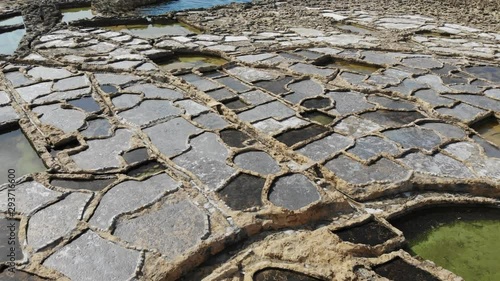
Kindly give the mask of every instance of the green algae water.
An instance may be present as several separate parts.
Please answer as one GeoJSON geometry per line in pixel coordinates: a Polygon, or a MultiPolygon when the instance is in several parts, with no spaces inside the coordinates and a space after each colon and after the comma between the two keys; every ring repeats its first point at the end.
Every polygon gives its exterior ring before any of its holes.
{"type": "Polygon", "coordinates": [[[21,130],[18,128],[5,132],[0,132],[0,159],[3,159],[0,162],[0,184],[8,182],[7,173],[9,169],[16,169],[16,177],[20,177],[27,174],[43,171],[46,169],[43,163],[21,130]]]}
{"type": "Polygon", "coordinates": [[[499,237],[500,231],[500,209],[480,207],[476,208],[470,207],[434,207],[434,208],[417,211],[399,218],[392,222],[396,227],[402,230],[409,243],[407,249],[410,253],[432,261],[438,265],[449,270],[462,277],[467,281],[491,281],[500,280],[500,241],[499,237]]]}

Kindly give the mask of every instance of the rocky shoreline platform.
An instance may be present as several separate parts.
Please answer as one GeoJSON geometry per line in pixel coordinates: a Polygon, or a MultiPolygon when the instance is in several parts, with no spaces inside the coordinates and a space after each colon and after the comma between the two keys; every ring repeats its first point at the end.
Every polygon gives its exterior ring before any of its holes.
{"type": "Polygon", "coordinates": [[[105,1],[1,1],[0,13],[0,223],[6,234],[0,237],[0,280],[182,280],[186,281],[355,280],[495,280],[500,277],[496,265],[499,258],[496,239],[487,240],[481,229],[494,233],[500,222],[500,3],[496,1],[383,1],[258,1],[151,15],[140,9],[99,8],[105,1]],[[435,242],[423,250],[424,237],[435,242]],[[462,227],[457,235],[450,227],[462,227]],[[444,226],[448,232],[434,233],[444,226]]]}

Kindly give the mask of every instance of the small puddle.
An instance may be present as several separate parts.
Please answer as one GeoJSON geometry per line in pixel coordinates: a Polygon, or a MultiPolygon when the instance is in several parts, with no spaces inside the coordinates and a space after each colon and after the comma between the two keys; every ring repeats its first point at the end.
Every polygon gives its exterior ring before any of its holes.
{"type": "Polygon", "coordinates": [[[249,140],[251,138],[249,136],[242,132],[238,130],[234,129],[227,129],[220,132],[220,136],[223,141],[228,145],[232,147],[241,148],[245,147],[246,146],[245,142],[249,140]]]}
{"type": "Polygon", "coordinates": [[[64,22],[69,23],[69,22],[81,20],[86,19],[92,19],[94,16],[93,11],[92,13],[91,7],[79,7],[75,8],[61,9],[62,16],[62,22],[64,22]]]}
{"type": "Polygon", "coordinates": [[[143,148],[138,148],[124,153],[123,156],[122,156],[127,163],[127,164],[131,164],[141,162],[148,160],[149,156],[148,152],[146,148],[142,147],[143,148]]]}
{"type": "Polygon", "coordinates": [[[23,27],[22,29],[18,29],[2,33],[0,33],[0,54],[5,55],[12,55],[17,49],[23,37],[26,33],[25,29],[23,27]]]}
{"type": "Polygon", "coordinates": [[[332,103],[330,99],[325,97],[318,97],[316,98],[308,99],[302,102],[302,106],[312,109],[318,109],[325,108],[331,106],[332,103]]]}
{"type": "Polygon", "coordinates": [[[375,267],[374,270],[377,274],[390,280],[418,281],[440,281],[440,280],[428,272],[421,269],[415,266],[410,264],[402,259],[398,257],[375,267]]]}
{"type": "Polygon", "coordinates": [[[113,31],[116,31],[128,33],[132,35],[144,38],[158,38],[164,36],[183,36],[202,33],[197,29],[186,24],[179,22],[175,23],[163,24],[159,23],[145,24],[128,24],[122,25],[104,26],[103,28],[113,31]]]}
{"type": "Polygon", "coordinates": [[[169,12],[190,9],[194,9],[207,8],[219,5],[223,5],[235,2],[240,3],[251,2],[251,0],[213,0],[209,1],[203,0],[177,0],[175,1],[168,1],[157,4],[145,6],[137,9],[136,12],[142,15],[161,15],[169,12]]]}
{"type": "Polygon", "coordinates": [[[365,244],[373,246],[381,244],[389,240],[398,236],[388,228],[382,224],[376,221],[371,221],[360,225],[353,226],[349,228],[334,231],[335,234],[339,236],[342,240],[357,244],[365,244]]]}
{"type": "Polygon", "coordinates": [[[277,80],[271,81],[263,81],[254,83],[254,85],[260,87],[278,95],[284,94],[290,92],[286,87],[286,85],[292,81],[293,77],[286,76],[286,77],[277,80]]]}
{"type": "Polygon", "coordinates": [[[327,59],[321,59],[314,65],[340,69],[345,70],[363,74],[369,75],[382,68],[378,66],[366,63],[352,61],[335,58],[328,57],[327,59]]]}
{"type": "Polygon", "coordinates": [[[273,268],[269,268],[257,272],[252,279],[255,281],[281,281],[281,280],[285,281],[289,280],[292,281],[320,281],[320,279],[308,276],[304,274],[288,270],[273,268]]]}
{"type": "Polygon", "coordinates": [[[476,131],[485,139],[495,144],[499,147],[500,147],[500,124],[499,120],[493,117],[478,122],[472,125],[472,128],[476,131]]]}
{"type": "Polygon", "coordinates": [[[337,25],[338,28],[344,30],[364,35],[368,34],[372,34],[375,30],[371,29],[366,26],[358,24],[352,23],[351,24],[347,24],[337,25]]]}
{"type": "Polygon", "coordinates": [[[108,94],[114,94],[118,92],[119,90],[116,86],[110,85],[102,85],[101,87],[100,85],[101,90],[108,94]]]}
{"type": "Polygon", "coordinates": [[[229,101],[224,103],[224,105],[230,109],[235,110],[241,109],[249,106],[245,103],[239,99],[237,99],[235,100],[229,101]]]}
{"type": "Polygon", "coordinates": [[[500,209],[496,208],[465,206],[440,206],[416,210],[390,221],[392,224],[403,232],[408,242],[408,249],[411,253],[432,261],[462,277],[467,281],[477,281],[500,280],[500,272],[498,268],[500,257],[498,253],[500,249],[500,241],[498,237],[500,230],[500,209]]]}
{"type": "Polygon", "coordinates": [[[77,107],[84,110],[85,111],[90,113],[100,111],[101,109],[98,103],[91,97],[82,97],[82,98],[74,100],[72,100],[66,101],[70,104],[75,107],[77,107]]]}
{"type": "Polygon", "coordinates": [[[318,125],[314,124],[306,127],[301,128],[297,129],[293,129],[280,134],[274,137],[279,141],[289,146],[291,146],[295,144],[303,141],[318,135],[327,131],[325,127],[318,125]]]}
{"type": "Polygon", "coordinates": [[[167,169],[164,165],[156,161],[150,161],[148,162],[140,165],[133,168],[127,172],[127,176],[138,178],[148,177],[166,169],[167,169]]]}
{"type": "Polygon", "coordinates": [[[499,82],[500,80],[500,67],[490,66],[474,66],[472,67],[468,67],[467,66],[466,71],[476,76],[476,77],[491,81],[492,82],[499,82]]]}
{"type": "Polygon", "coordinates": [[[312,121],[315,121],[319,123],[324,125],[328,125],[332,123],[334,120],[334,118],[328,115],[318,111],[311,111],[309,112],[308,112],[301,114],[301,116],[308,119],[312,121]]]}
{"type": "Polygon", "coordinates": [[[450,38],[451,36],[451,34],[443,32],[438,32],[426,30],[424,31],[419,31],[415,33],[417,35],[429,37],[446,38],[450,38]]]}
{"type": "Polygon", "coordinates": [[[56,178],[58,179],[52,179],[50,182],[51,185],[69,189],[76,190],[83,189],[93,191],[98,191],[102,190],[116,180],[114,179],[116,178],[104,179],[83,180],[79,179],[62,179],[56,178]]]}
{"type": "Polygon", "coordinates": [[[163,61],[156,62],[162,70],[168,71],[186,68],[193,69],[191,68],[196,68],[212,66],[221,66],[229,62],[222,58],[214,56],[202,55],[192,54],[194,55],[180,55],[163,61]]]}
{"type": "Polygon", "coordinates": [[[222,190],[218,191],[222,198],[229,207],[236,210],[244,210],[253,207],[257,207],[262,206],[261,194],[266,180],[263,178],[243,173],[232,179],[222,190]]]}
{"type": "Polygon", "coordinates": [[[8,26],[24,24],[23,17],[21,16],[15,16],[13,17],[8,18],[1,20],[0,21],[0,26],[8,26]]]}
{"type": "Polygon", "coordinates": [[[36,172],[40,172],[46,170],[45,166],[32,146],[19,127],[16,127],[9,130],[3,131],[0,132],[0,144],[1,142],[0,151],[0,171],[4,171],[0,173],[0,184],[8,182],[8,176],[7,171],[10,169],[15,169],[15,176],[18,178],[24,175],[36,172]]]}

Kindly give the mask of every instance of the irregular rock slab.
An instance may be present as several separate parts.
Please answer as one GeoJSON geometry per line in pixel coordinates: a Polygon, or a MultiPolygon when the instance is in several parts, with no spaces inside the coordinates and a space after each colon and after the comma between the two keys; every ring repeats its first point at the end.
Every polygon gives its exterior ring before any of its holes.
{"type": "Polygon", "coordinates": [[[89,148],[77,154],[70,156],[78,167],[85,170],[104,170],[120,167],[120,158],[119,153],[130,148],[130,141],[133,133],[125,129],[120,129],[116,131],[114,136],[106,139],[98,140],[91,140],[87,142],[89,148]]]}
{"type": "Polygon", "coordinates": [[[320,76],[325,77],[329,76],[335,73],[335,70],[324,68],[320,68],[313,65],[301,63],[298,63],[294,65],[289,68],[294,71],[302,74],[311,75],[316,75],[320,76]]]}
{"type": "Polygon", "coordinates": [[[159,124],[146,129],[144,131],[149,137],[154,145],[159,149],[161,153],[168,157],[175,156],[189,148],[188,140],[191,135],[201,132],[201,130],[182,118],[176,118],[163,123],[159,124]]]}
{"type": "Polygon", "coordinates": [[[145,127],[151,124],[168,118],[173,116],[177,116],[181,114],[182,110],[174,106],[170,101],[160,100],[144,100],[140,105],[133,108],[117,114],[129,122],[137,125],[141,127],[145,127]]]}
{"type": "Polygon", "coordinates": [[[385,131],[383,134],[392,140],[400,144],[404,149],[415,148],[419,148],[429,150],[431,150],[442,142],[441,138],[433,131],[426,129],[422,129],[418,127],[406,127],[408,128],[403,128],[385,131]]]}
{"type": "Polygon", "coordinates": [[[269,117],[273,117],[279,120],[295,115],[295,111],[288,107],[282,103],[277,101],[273,101],[266,104],[260,105],[252,109],[243,112],[238,114],[239,118],[243,121],[248,122],[253,122],[269,118],[269,117]]]}
{"type": "Polygon", "coordinates": [[[223,144],[219,142],[217,135],[206,132],[192,139],[190,143],[192,148],[191,150],[173,159],[175,163],[191,172],[196,176],[211,189],[216,189],[221,186],[223,182],[231,176],[236,170],[225,163],[229,153],[227,149],[223,144]]]}
{"type": "Polygon", "coordinates": [[[435,90],[430,89],[427,89],[423,90],[419,90],[414,93],[414,96],[432,105],[433,106],[449,106],[453,105],[454,101],[450,99],[444,97],[438,94],[435,90]]]}
{"type": "Polygon", "coordinates": [[[113,281],[128,280],[133,276],[141,255],[138,251],[127,249],[104,239],[99,236],[89,229],[87,232],[68,244],[44,261],[44,265],[59,271],[74,281],[115,280],[113,281]]]}
{"type": "Polygon", "coordinates": [[[52,88],[53,82],[43,82],[45,83],[40,83],[24,87],[18,88],[16,88],[16,90],[23,99],[27,102],[31,102],[35,99],[42,96],[46,95],[52,92],[52,88]]]}
{"type": "Polygon", "coordinates": [[[134,94],[123,94],[116,97],[112,98],[112,102],[116,109],[128,109],[134,107],[142,101],[142,99],[140,95],[134,94]]]}
{"type": "Polygon", "coordinates": [[[466,161],[469,165],[479,176],[500,179],[500,169],[497,168],[500,167],[500,159],[494,158],[485,157],[481,154],[481,150],[478,144],[467,142],[461,142],[448,145],[444,150],[461,161],[466,161]]]}
{"type": "Polygon", "coordinates": [[[233,161],[238,166],[243,169],[248,170],[264,175],[272,174],[276,173],[280,171],[280,167],[272,157],[268,154],[262,151],[251,151],[247,152],[244,152],[240,154],[236,155],[233,161]]]}
{"type": "Polygon", "coordinates": [[[54,90],[59,91],[65,91],[90,86],[90,82],[86,76],[84,75],[79,75],[81,76],[77,76],[64,79],[58,81],[54,83],[53,88],[54,90]]]}
{"type": "Polygon", "coordinates": [[[276,74],[271,72],[248,67],[235,67],[233,68],[225,70],[230,74],[237,77],[238,78],[247,82],[253,82],[265,80],[273,80],[279,77],[276,74]]]}
{"type": "Polygon", "coordinates": [[[340,135],[335,133],[306,145],[297,151],[301,153],[315,161],[320,161],[325,159],[332,155],[341,151],[354,143],[354,139],[340,135]]]}
{"type": "Polygon", "coordinates": [[[124,91],[135,93],[143,93],[146,98],[154,99],[158,98],[162,99],[175,100],[180,99],[184,97],[182,93],[170,89],[162,88],[158,87],[152,84],[136,84],[124,89],[124,91]]]}
{"type": "Polygon", "coordinates": [[[266,179],[248,174],[242,173],[237,176],[228,182],[226,186],[218,192],[226,204],[231,208],[235,210],[244,210],[253,207],[258,207],[262,206],[262,192],[266,179]]]}
{"type": "Polygon", "coordinates": [[[365,99],[365,95],[358,92],[354,92],[330,92],[325,95],[330,96],[335,102],[335,108],[328,112],[338,115],[343,115],[352,113],[359,112],[375,107],[375,105],[368,103],[365,99]]]}
{"type": "Polygon", "coordinates": [[[6,124],[16,122],[19,120],[19,117],[16,111],[10,106],[4,106],[0,107],[0,125],[2,124],[6,124]]]}
{"type": "Polygon", "coordinates": [[[413,169],[420,172],[427,173],[438,176],[450,177],[459,178],[473,178],[474,176],[472,172],[462,163],[452,158],[447,156],[440,153],[430,156],[418,152],[412,153],[405,156],[400,161],[413,169]]]}
{"type": "Polygon", "coordinates": [[[98,118],[91,120],[87,121],[87,127],[83,130],[81,132],[82,135],[87,138],[105,137],[109,137],[112,136],[112,126],[108,119],[102,118],[98,118]]]}
{"type": "MultiPolygon", "coordinates": [[[[48,189],[43,185],[37,182],[33,181],[29,181],[16,185],[16,189],[15,193],[16,199],[16,212],[24,215],[28,215],[35,210],[54,200],[61,195],[61,193],[48,189]]],[[[8,204],[7,200],[0,200],[0,211],[4,212],[8,211],[8,204]]],[[[8,194],[7,185],[2,186],[3,189],[0,193],[1,198],[8,198],[8,194]]]]}
{"type": "Polygon", "coordinates": [[[201,113],[211,110],[207,107],[191,100],[183,100],[175,102],[175,105],[177,105],[186,110],[185,114],[193,116],[197,116],[201,113]]]}
{"type": "Polygon", "coordinates": [[[65,69],[57,68],[48,68],[50,67],[37,66],[28,71],[28,75],[36,79],[49,80],[60,79],[68,77],[73,75],[73,74],[65,69]]]}
{"type": "Polygon", "coordinates": [[[389,127],[399,126],[414,122],[419,119],[425,118],[425,116],[415,111],[396,111],[380,110],[376,110],[378,111],[364,113],[360,115],[362,117],[372,121],[382,126],[389,127]]]}
{"type": "Polygon", "coordinates": [[[184,253],[192,247],[200,243],[202,238],[206,236],[209,232],[209,224],[207,214],[189,200],[183,200],[176,203],[169,203],[164,205],[160,210],[151,212],[132,219],[119,222],[114,233],[118,237],[138,246],[147,249],[158,249],[167,259],[172,260],[184,253]]]}
{"type": "Polygon", "coordinates": [[[500,112],[500,102],[493,99],[491,99],[487,97],[478,95],[458,94],[453,94],[448,95],[445,95],[446,97],[462,101],[487,110],[491,110],[493,111],[500,112]]]}
{"type": "Polygon", "coordinates": [[[77,193],[72,193],[62,200],[39,211],[32,216],[29,221],[27,235],[27,242],[36,251],[49,244],[63,237],[76,227],[78,219],[80,219],[86,205],[92,195],[91,194],[77,193]]]}
{"type": "Polygon", "coordinates": [[[5,105],[9,103],[10,102],[10,98],[8,94],[4,91],[1,91],[0,89],[0,105],[5,105]]]}
{"type": "Polygon", "coordinates": [[[353,137],[359,137],[366,134],[382,129],[382,127],[375,123],[371,121],[354,116],[349,116],[343,120],[335,126],[335,131],[346,134],[353,137]]]}
{"type": "Polygon", "coordinates": [[[307,126],[302,128],[292,129],[275,136],[277,140],[289,146],[292,146],[303,141],[321,134],[327,131],[325,127],[314,124],[307,126]]]}
{"type": "Polygon", "coordinates": [[[131,212],[157,201],[168,192],[179,188],[180,184],[167,175],[163,173],[142,181],[135,181],[131,180],[123,182],[115,186],[105,194],[90,221],[91,224],[102,229],[108,229],[112,224],[114,220],[117,216],[126,212],[131,212]]]}
{"type": "Polygon", "coordinates": [[[369,101],[377,103],[385,108],[389,109],[400,110],[412,110],[416,109],[415,105],[405,101],[399,100],[395,100],[388,98],[380,96],[369,96],[368,99],[369,101]]]}
{"type": "Polygon", "coordinates": [[[432,129],[442,135],[448,138],[452,138],[461,139],[465,137],[466,135],[464,130],[457,126],[451,125],[446,123],[430,122],[431,123],[427,123],[419,125],[421,127],[429,129],[432,129]]]}
{"type": "Polygon", "coordinates": [[[134,81],[140,80],[140,77],[132,75],[115,74],[111,73],[96,73],[98,74],[94,74],[94,76],[100,85],[123,85],[131,82],[134,81]]]}
{"type": "Polygon", "coordinates": [[[193,120],[194,121],[201,125],[205,128],[213,130],[220,129],[227,127],[230,124],[223,119],[223,118],[216,114],[211,112],[208,112],[210,113],[200,115],[193,120]]]}
{"type": "Polygon", "coordinates": [[[343,155],[340,156],[326,163],[325,167],[332,171],[338,176],[348,182],[355,184],[366,184],[376,182],[399,182],[407,180],[411,174],[411,172],[397,164],[385,158],[382,158],[376,162],[368,166],[362,164],[350,158],[343,155]]]}
{"type": "Polygon", "coordinates": [[[361,138],[356,140],[356,146],[348,150],[349,153],[351,153],[364,160],[367,160],[371,158],[379,155],[383,153],[390,155],[395,155],[401,153],[397,146],[395,142],[382,138],[375,136],[366,136],[368,137],[361,138]]]}
{"type": "Polygon", "coordinates": [[[290,84],[289,83],[288,88],[294,92],[299,93],[304,93],[311,97],[314,96],[322,94],[324,90],[321,84],[309,79],[310,80],[304,80],[290,84]]]}
{"type": "Polygon", "coordinates": [[[436,111],[442,114],[451,116],[456,118],[463,122],[468,123],[472,121],[477,118],[477,117],[486,113],[486,111],[480,109],[463,103],[461,103],[451,108],[440,108],[436,109],[436,111]]]}
{"type": "Polygon", "coordinates": [[[76,131],[84,125],[85,121],[85,113],[78,110],[70,109],[65,109],[61,107],[61,104],[51,104],[53,105],[40,106],[33,109],[34,113],[43,114],[39,118],[42,123],[50,125],[60,129],[66,133],[70,133],[76,131]]]}
{"type": "Polygon", "coordinates": [[[275,205],[286,208],[290,210],[296,210],[306,206],[316,201],[320,200],[320,195],[316,188],[307,177],[301,174],[292,174],[283,176],[277,179],[271,188],[269,195],[269,200],[275,205]]]}
{"type": "Polygon", "coordinates": [[[265,119],[265,120],[254,123],[254,127],[265,133],[269,135],[275,135],[283,131],[288,129],[306,125],[308,122],[294,116],[289,118],[282,121],[278,121],[272,118],[265,119]]]}

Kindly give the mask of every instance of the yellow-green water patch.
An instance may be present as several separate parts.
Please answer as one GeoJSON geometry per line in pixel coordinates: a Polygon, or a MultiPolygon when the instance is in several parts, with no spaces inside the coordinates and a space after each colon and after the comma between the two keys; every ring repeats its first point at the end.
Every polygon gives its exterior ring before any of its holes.
{"type": "Polygon", "coordinates": [[[0,170],[2,171],[0,175],[0,184],[8,182],[7,173],[8,169],[15,169],[15,175],[18,177],[31,173],[43,171],[46,169],[42,161],[23,133],[20,128],[15,128],[0,133],[0,144],[1,142],[0,151],[0,170]]]}
{"type": "Polygon", "coordinates": [[[308,119],[312,121],[315,121],[319,123],[324,125],[328,125],[332,123],[334,120],[334,118],[328,115],[318,111],[310,111],[312,112],[308,112],[301,114],[303,117],[308,119]]]}
{"type": "Polygon", "coordinates": [[[494,118],[488,118],[488,119],[481,121],[477,123],[472,126],[474,130],[475,130],[484,138],[500,147],[500,123],[498,119],[494,118]]]}
{"type": "Polygon", "coordinates": [[[85,19],[92,19],[94,16],[93,11],[92,13],[91,7],[78,7],[80,8],[75,8],[61,9],[62,17],[63,15],[62,21],[64,22],[68,22],[80,20],[85,19]]]}
{"type": "Polygon", "coordinates": [[[390,222],[402,230],[408,241],[408,251],[425,259],[431,260],[438,265],[449,270],[462,277],[467,281],[483,281],[500,280],[500,271],[498,266],[500,262],[500,240],[497,236],[500,232],[500,208],[485,208],[445,206],[416,211],[390,222]]]}
{"type": "Polygon", "coordinates": [[[328,58],[327,60],[323,59],[316,63],[315,64],[320,66],[324,66],[332,68],[337,68],[342,70],[346,70],[363,74],[371,74],[382,68],[378,66],[366,63],[347,60],[342,59],[338,58],[328,58]]]}

